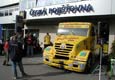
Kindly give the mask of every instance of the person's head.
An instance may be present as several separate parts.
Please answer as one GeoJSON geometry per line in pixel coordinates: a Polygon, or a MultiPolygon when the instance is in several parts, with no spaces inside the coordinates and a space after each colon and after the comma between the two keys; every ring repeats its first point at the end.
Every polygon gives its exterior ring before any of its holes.
{"type": "Polygon", "coordinates": [[[13,36],[17,35],[16,34],[15,31],[12,35],[13,36]]]}
{"type": "Polygon", "coordinates": [[[46,34],[49,35],[49,33],[46,34]]]}
{"type": "Polygon", "coordinates": [[[30,34],[29,32],[29,36],[32,36],[31,32],[30,34]]]}
{"type": "Polygon", "coordinates": [[[6,41],[9,41],[9,38],[7,38],[6,41]]]}
{"type": "Polygon", "coordinates": [[[16,41],[17,40],[17,36],[11,36],[10,39],[12,41],[16,41]]]}

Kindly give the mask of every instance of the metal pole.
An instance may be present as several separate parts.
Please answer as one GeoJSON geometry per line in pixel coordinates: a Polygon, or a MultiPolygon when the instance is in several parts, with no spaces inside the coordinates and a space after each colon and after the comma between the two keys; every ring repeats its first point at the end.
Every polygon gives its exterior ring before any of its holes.
{"type": "Polygon", "coordinates": [[[99,80],[101,80],[101,71],[102,65],[101,67],[102,59],[102,47],[103,41],[102,43],[102,38],[100,38],[100,32],[101,22],[99,20],[98,25],[98,35],[100,39],[100,46],[101,44],[100,53],[100,61],[99,65],[100,63],[99,68],[99,80]]]}
{"type": "Polygon", "coordinates": [[[17,22],[17,16],[16,14],[15,21],[15,32],[16,34],[17,22]]]}
{"type": "Polygon", "coordinates": [[[16,21],[15,23],[15,34],[16,32],[16,21]]]}
{"type": "Polygon", "coordinates": [[[101,39],[101,43],[100,54],[100,62],[99,75],[99,80],[101,80],[101,76],[102,64],[101,66],[102,62],[102,41],[101,39]]]}

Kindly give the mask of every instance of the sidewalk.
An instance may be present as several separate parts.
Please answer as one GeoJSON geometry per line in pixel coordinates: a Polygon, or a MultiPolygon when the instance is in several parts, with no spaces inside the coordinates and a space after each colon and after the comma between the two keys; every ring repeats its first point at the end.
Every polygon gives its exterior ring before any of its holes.
{"type": "MultiPolygon", "coordinates": [[[[17,80],[72,80],[70,79],[75,80],[99,80],[99,76],[98,73],[92,74],[85,74],[73,72],[65,72],[64,70],[56,68],[43,64],[42,56],[40,54],[39,56],[29,57],[24,57],[23,60],[24,69],[26,73],[30,75],[29,77],[23,78],[21,77],[21,73],[19,72],[19,68],[17,68],[18,70],[18,74],[20,78],[20,79],[17,80]]],[[[3,66],[2,63],[4,59],[4,56],[0,56],[0,63],[1,61],[0,66],[0,80],[12,80],[12,70],[11,66],[3,66]]],[[[108,79],[104,76],[106,75],[102,75],[102,79],[100,80],[106,80],[108,79]]],[[[114,78],[113,80],[115,80],[114,78]]]]}
{"type": "MultiPolygon", "coordinates": [[[[37,64],[42,62],[42,54],[38,55],[34,55],[33,57],[23,57],[22,61],[24,65],[25,64],[37,64]]],[[[2,61],[4,60],[4,56],[0,56],[0,57],[2,61]]],[[[11,61],[8,62],[11,64],[11,61]]]]}
{"type": "MultiPolygon", "coordinates": [[[[40,56],[36,55],[38,56],[30,57],[24,57],[23,60],[23,64],[25,72],[29,75],[31,76],[23,78],[22,79],[21,74],[18,67],[17,67],[19,79],[16,80],[35,80],[33,79],[37,80],[41,80],[38,78],[40,77],[39,74],[40,70],[44,70],[42,69],[43,67],[41,69],[40,65],[43,65],[41,54],[40,56]]],[[[3,66],[2,63],[4,59],[4,56],[0,56],[0,80],[14,80],[12,79],[13,77],[11,65],[11,61],[9,62],[10,66],[3,66]]]]}
{"type": "Polygon", "coordinates": [[[32,57],[24,57],[23,60],[23,64],[35,64],[42,63],[42,58],[43,60],[42,55],[41,53],[40,55],[36,55],[32,57]]]}

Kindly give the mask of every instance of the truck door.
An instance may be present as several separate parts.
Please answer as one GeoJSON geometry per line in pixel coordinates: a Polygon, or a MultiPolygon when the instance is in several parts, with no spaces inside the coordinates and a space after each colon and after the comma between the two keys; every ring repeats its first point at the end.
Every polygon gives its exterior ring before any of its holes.
{"type": "Polygon", "coordinates": [[[94,26],[91,27],[90,36],[90,49],[94,49],[95,43],[95,33],[94,26]]]}
{"type": "Polygon", "coordinates": [[[94,27],[92,26],[90,26],[88,37],[87,41],[85,42],[87,43],[86,45],[87,47],[85,48],[91,50],[95,47],[94,46],[95,34],[94,27]]]}

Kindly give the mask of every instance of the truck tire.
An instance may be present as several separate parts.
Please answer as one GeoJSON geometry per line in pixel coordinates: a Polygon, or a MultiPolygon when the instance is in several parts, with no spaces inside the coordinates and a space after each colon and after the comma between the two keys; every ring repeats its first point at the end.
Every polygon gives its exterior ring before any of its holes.
{"type": "Polygon", "coordinates": [[[87,63],[85,69],[84,73],[85,72],[86,73],[90,73],[92,64],[92,58],[91,54],[88,58],[87,63]]]}

